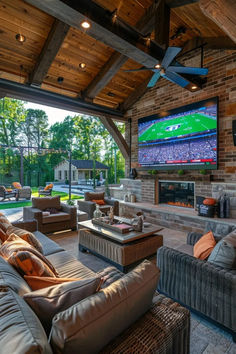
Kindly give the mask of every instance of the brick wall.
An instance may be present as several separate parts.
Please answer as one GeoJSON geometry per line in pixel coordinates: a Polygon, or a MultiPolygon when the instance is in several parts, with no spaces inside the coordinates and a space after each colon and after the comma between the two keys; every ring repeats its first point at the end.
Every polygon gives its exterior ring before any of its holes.
{"type": "MultiPolygon", "coordinates": [[[[207,77],[207,81],[202,90],[194,93],[186,90],[162,78],[155,87],[148,90],[144,96],[127,112],[127,118],[132,118],[132,126],[131,130],[132,136],[132,144],[131,148],[132,152],[131,167],[137,167],[137,134],[138,130],[137,121],[139,118],[157,113],[216,96],[219,96],[219,152],[218,156],[219,162],[219,169],[214,171],[207,171],[207,175],[203,176],[196,170],[189,170],[185,172],[184,176],[178,176],[177,171],[165,172],[159,172],[157,176],[161,179],[188,180],[194,179],[196,182],[196,194],[211,195],[212,188],[211,181],[224,182],[236,182],[236,147],[233,146],[232,133],[232,120],[236,118],[236,55],[235,51],[214,50],[206,50],[204,56],[204,66],[209,68],[209,73],[207,77]]],[[[200,66],[200,50],[196,50],[178,60],[183,64],[187,66],[200,66]]],[[[143,179],[147,176],[147,172],[141,171],[138,177],[143,179]]],[[[126,137],[129,144],[129,124],[127,124],[126,137]]],[[[126,171],[128,176],[128,171],[129,161],[126,161],[126,171]]],[[[142,197],[146,198],[145,192],[142,197]]]]}

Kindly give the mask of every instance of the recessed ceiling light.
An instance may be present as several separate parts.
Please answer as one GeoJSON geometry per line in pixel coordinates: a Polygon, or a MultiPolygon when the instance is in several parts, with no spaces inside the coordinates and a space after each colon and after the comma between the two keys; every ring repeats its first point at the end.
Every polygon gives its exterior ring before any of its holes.
{"type": "Polygon", "coordinates": [[[62,83],[64,80],[64,78],[62,77],[58,77],[57,79],[58,83],[62,83]]]}
{"type": "Polygon", "coordinates": [[[154,68],[156,69],[160,69],[161,67],[161,65],[160,64],[156,64],[154,68]]]}
{"type": "Polygon", "coordinates": [[[193,90],[196,90],[198,87],[195,85],[191,86],[192,91],[193,90]]]}
{"type": "Polygon", "coordinates": [[[81,24],[81,26],[85,29],[87,29],[91,27],[91,24],[86,20],[84,20],[81,24]]]}
{"type": "Polygon", "coordinates": [[[84,63],[80,63],[79,66],[82,70],[83,69],[86,67],[86,64],[84,63]]]}
{"type": "Polygon", "coordinates": [[[26,37],[23,35],[18,33],[19,34],[16,34],[15,38],[17,38],[15,39],[21,43],[25,42],[26,41],[26,37]]]}

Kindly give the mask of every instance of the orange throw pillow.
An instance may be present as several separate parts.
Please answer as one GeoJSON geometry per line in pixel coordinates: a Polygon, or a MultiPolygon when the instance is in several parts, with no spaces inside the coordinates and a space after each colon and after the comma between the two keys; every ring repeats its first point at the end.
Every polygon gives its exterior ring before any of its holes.
{"type": "Polygon", "coordinates": [[[22,187],[20,183],[18,182],[13,182],[12,184],[15,189],[22,189],[22,187]]]}
{"type": "Polygon", "coordinates": [[[0,255],[5,259],[13,266],[23,275],[32,275],[53,277],[57,277],[58,274],[53,266],[49,260],[45,257],[32,246],[15,234],[11,234],[8,238],[2,245],[0,248],[0,255]]]}
{"type": "Polygon", "coordinates": [[[12,189],[10,188],[6,188],[7,193],[8,192],[12,192],[12,189]]]}
{"type": "Polygon", "coordinates": [[[94,202],[99,205],[105,205],[105,201],[103,200],[92,200],[92,202],[94,202]]]}
{"type": "Polygon", "coordinates": [[[213,234],[210,230],[208,233],[202,236],[194,246],[193,251],[194,257],[204,260],[208,258],[216,244],[213,234]]]}
{"type": "Polygon", "coordinates": [[[24,275],[24,278],[32,290],[37,290],[48,287],[61,284],[67,282],[78,281],[82,279],[80,278],[60,278],[46,277],[34,276],[24,275]]]}
{"type": "Polygon", "coordinates": [[[25,241],[35,248],[38,251],[43,254],[43,249],[41,244],[37,239],[34,234],[33,234],[30,232],[11,225],[12,226],[9,226],[6,232],[7,237],[11,235],[12,233],[18,236],[25,241]]]}
{"type": "Polygon", "coordinates": [[[50,184],[48,185],[43,189],[46,191],[53,188],[53,184],[50,184]]]}

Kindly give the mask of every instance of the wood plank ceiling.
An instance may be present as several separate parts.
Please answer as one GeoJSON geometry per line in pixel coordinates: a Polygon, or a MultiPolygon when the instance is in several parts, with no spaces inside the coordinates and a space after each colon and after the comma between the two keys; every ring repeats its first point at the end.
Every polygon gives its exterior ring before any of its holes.
{"type": "MultiPolygon", "coordinates": [[[[88,35],[85,30],[70,27],[61,29],[64,33],[57,44],[59,49],[48,68],[40,88],[74,98],[79,97],[105,107],[116,109],[130,107],[126,104],[129,98],[141,84],[149,79],[151,72],[143,72],[127,73],[122,70],[138,68],[142,65],[130,59],[123,58],[121,67],[117,66],[118,72],[110,75],[111,79],[103,86],[99,87],[95,97],[89,97],[88,88],[112,56],[117,60],[114,56],[120,56],[111,48],[88,35]],[[80,68],[79,63],[86,63],[86,68],[80,68]],[[63,81],[58,83],[58,77],[63,77],[63,81]]],[[[55,18],[22,0],[0,0],[0,78],[24,84],[29,83],[33,73],[39,63],[39,59],[49,35],[53,35],[51,30],[55,23],[55,18]],[[19,43],[15,37],[17,33],[23,34],[26,38],[25,43],[19,43]]],[[[192,39],[198,37],[222,37],[228,40],[224,32],[200,11],[199,4],[193,1],[193,3],[171,9],[170,18],[170,34],[169,45],[183,47],[192,39]],[[180,27],[185,27],[186,31],[174,39],[175,35],[180,27]]],[[[147,14],[147,10],[153,5],[153,0],[96,0],[97,4],[110,11],[117,11],[117,15],[130,26],[136,26],[141,18],[147,14]]]]}

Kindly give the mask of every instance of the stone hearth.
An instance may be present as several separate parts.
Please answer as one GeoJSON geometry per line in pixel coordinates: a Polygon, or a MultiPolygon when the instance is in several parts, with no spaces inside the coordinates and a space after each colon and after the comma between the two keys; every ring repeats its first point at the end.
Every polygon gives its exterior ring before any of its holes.
{"type": "MultiPolygon", "coordinates": [[[[121,187],[111,187],[111,193],[112,197],[123,201],[126,194],[135,194],[137,202],[144,203],[148,203],[150,207],[154,205],[158,205],[159,198],[158,195],[158,178],[151,178],[135,179],[135,180],[124,178],[120,180],[121,187]]],[[[202,181],[195,181],[195,196],[212,197],[218,199],[221,194],[225,194],[230,197],[230,208],[231,212],[230,217],[232,218],[236,218],[236,183],[211,182],[206,183],[202,181]]],[[[177,212],[178,207],[173,207],[177,212]]]]}

